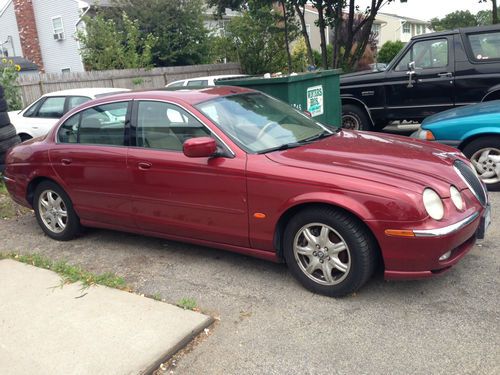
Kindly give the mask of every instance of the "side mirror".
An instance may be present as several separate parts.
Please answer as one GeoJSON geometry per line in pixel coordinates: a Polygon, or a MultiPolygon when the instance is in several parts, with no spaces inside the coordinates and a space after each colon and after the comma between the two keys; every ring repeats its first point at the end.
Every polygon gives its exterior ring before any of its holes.
{"type": "Polygon", "coordinates": [[[183,153],[188,157],[196,158],[203,157],[210,157],[214,155],[217,151],[217,147],[216,143],[214,139],[210,137],[197,137],[195,138],[191,138],[185,141],[183,145],[183,153]]]}
{"type": "Polygon", "coordinates": [[[416,62],[412,61],[408,63],[408,70],[410,71],[414,71],[415,69],[415,63],[416,62]]]}
{"type": "Polygon", "coordinates": [[[413,88],[413,76],[415,73],[415,63],[416,62],[412,61],[408,63],[408,71],[405,73],[408,75],[409,79],[407,86],[407,88],[413,88]]]}

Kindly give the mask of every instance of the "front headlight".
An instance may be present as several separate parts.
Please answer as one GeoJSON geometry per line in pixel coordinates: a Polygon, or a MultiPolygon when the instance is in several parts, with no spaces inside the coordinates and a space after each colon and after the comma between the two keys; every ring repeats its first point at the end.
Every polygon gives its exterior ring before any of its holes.
{"type": "Polygon", "coordinates": [[[462,197],[459,191],[455,186],[451,186],[450,189],[450,196],[452,201],[455,206],[459,211],[463,210],[464,206],[464,202],[462,197]]]}
{"type": "Polygon", "coordinates": [[[429,140],[430,141],[435,140],[435,138],[433,134],[430,130],[426,130],[421,128],[420,129],[412,134],[411,137],[414,138],[425,140],[429,140]]]}
{"type": "Polygon", "coordinates": [[[423,203],[426,210],[430,217],[436,220],[441,220],[444,216],[444,206],[442,200],[438,194],[438,193],[433,190],[429,188],[426,188],[423,193],[423,203]]]}

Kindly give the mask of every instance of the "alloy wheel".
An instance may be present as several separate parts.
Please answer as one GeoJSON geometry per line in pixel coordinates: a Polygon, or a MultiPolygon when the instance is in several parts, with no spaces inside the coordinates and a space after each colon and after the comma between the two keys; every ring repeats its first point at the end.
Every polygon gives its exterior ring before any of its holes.
{"type": "Polygon", "coordinates": [[[476,170],[479,176],[485,184],[494,184],[500,182],[500,149],[491,147],[483,148],[477,151],[472,155],[470,159],[476,170]]]}
{"type": "Polygon", "coordinates": [[[41,194],[38,203],[38,208],[42,222],[52,233],[60,233],[64,231],[68,222],[68,214],[66,206],[63,200],[59,195],[59,194],[52,190],[44,190],[41,194]]]}
{"type": "Polygon", "coordinates": [[[359,130],[360,126],[359,121],[355,116],[347,114],[342,115],[342,128],[348,129],[351,130],[359,130]]]}

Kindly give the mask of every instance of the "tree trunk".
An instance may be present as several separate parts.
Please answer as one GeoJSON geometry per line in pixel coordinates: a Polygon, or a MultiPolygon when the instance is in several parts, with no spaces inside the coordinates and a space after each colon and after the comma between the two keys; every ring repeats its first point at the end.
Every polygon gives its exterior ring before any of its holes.
{"type": "Polygon", "coordinates": [[[354,35],[354,31],[353,29],[355,13],[355,0],[349,0],[349,9],[347,23],[347,39],[345,43],[345,49],[344,54],[342,60],[342,64],[345,65],[349,62],[350,65],[351,52],[353,47],[354,35]]]}
{"type": "Polygon", "coordinates": [[[497,4],[497,0],[492,0],[492,7],[493,5],[492,14],[492,23],[494,24],[498,24],[498,15],[497,4]]]}
{"type": "Polygon", "coordinates": [[[340,58],[341,60],[340,52],[341,48],[340,37],[340,33],[342,28],[343,20],[344,22],[343,15],[343,11],[341,6],[337,4],[336,8],[333,10],[334,14],[335,25],[334,28],[333,45],[332,68],[340,68],[340,58]]]}
{"type": "Polygon", "coordinates": [[[306,25],[305,18],[304,13],[305,15],[305,10],[301,10],[299,5],[295,4],[294,6],[297,13],[298,14],[301,25],[301,32],[306,44],[307,54],[308,60],[310,65],[314,65],[315,63],[309,36],[306,25]]]}
{"type": "Polygon", "coordinates": [[[323,69],[328,69],[327,50],[326,45],[325,28],[326,28],[324,16],[324,4],[323,0],[318,0],[315,6],[318,12],[318,25],[320,33],[320,41],[322,60],[322,65],[323,69]]]}
{"type": "Polygon", "coordinates": [[[283,12],[285,41],[287,55],[288,71],[289,75],[292,71],[292,60],[290,50],[289,39],[288,30],[288,26],[287,13],[285,3],[285,1],[283,0],[281,2],[283,12]]]}

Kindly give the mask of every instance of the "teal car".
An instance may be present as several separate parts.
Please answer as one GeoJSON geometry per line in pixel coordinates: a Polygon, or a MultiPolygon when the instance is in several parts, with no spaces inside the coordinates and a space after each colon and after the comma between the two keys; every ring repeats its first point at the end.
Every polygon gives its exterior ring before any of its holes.
{"type": "Polygon", "coordinates": [[[440,142],[458,148],[471,160],[479,176],[490,190],[500,191],[500,100],[495,100],[462,107],[438,113],[424,119],[419,130],[410,135],[414,138],[440,142]]]}

